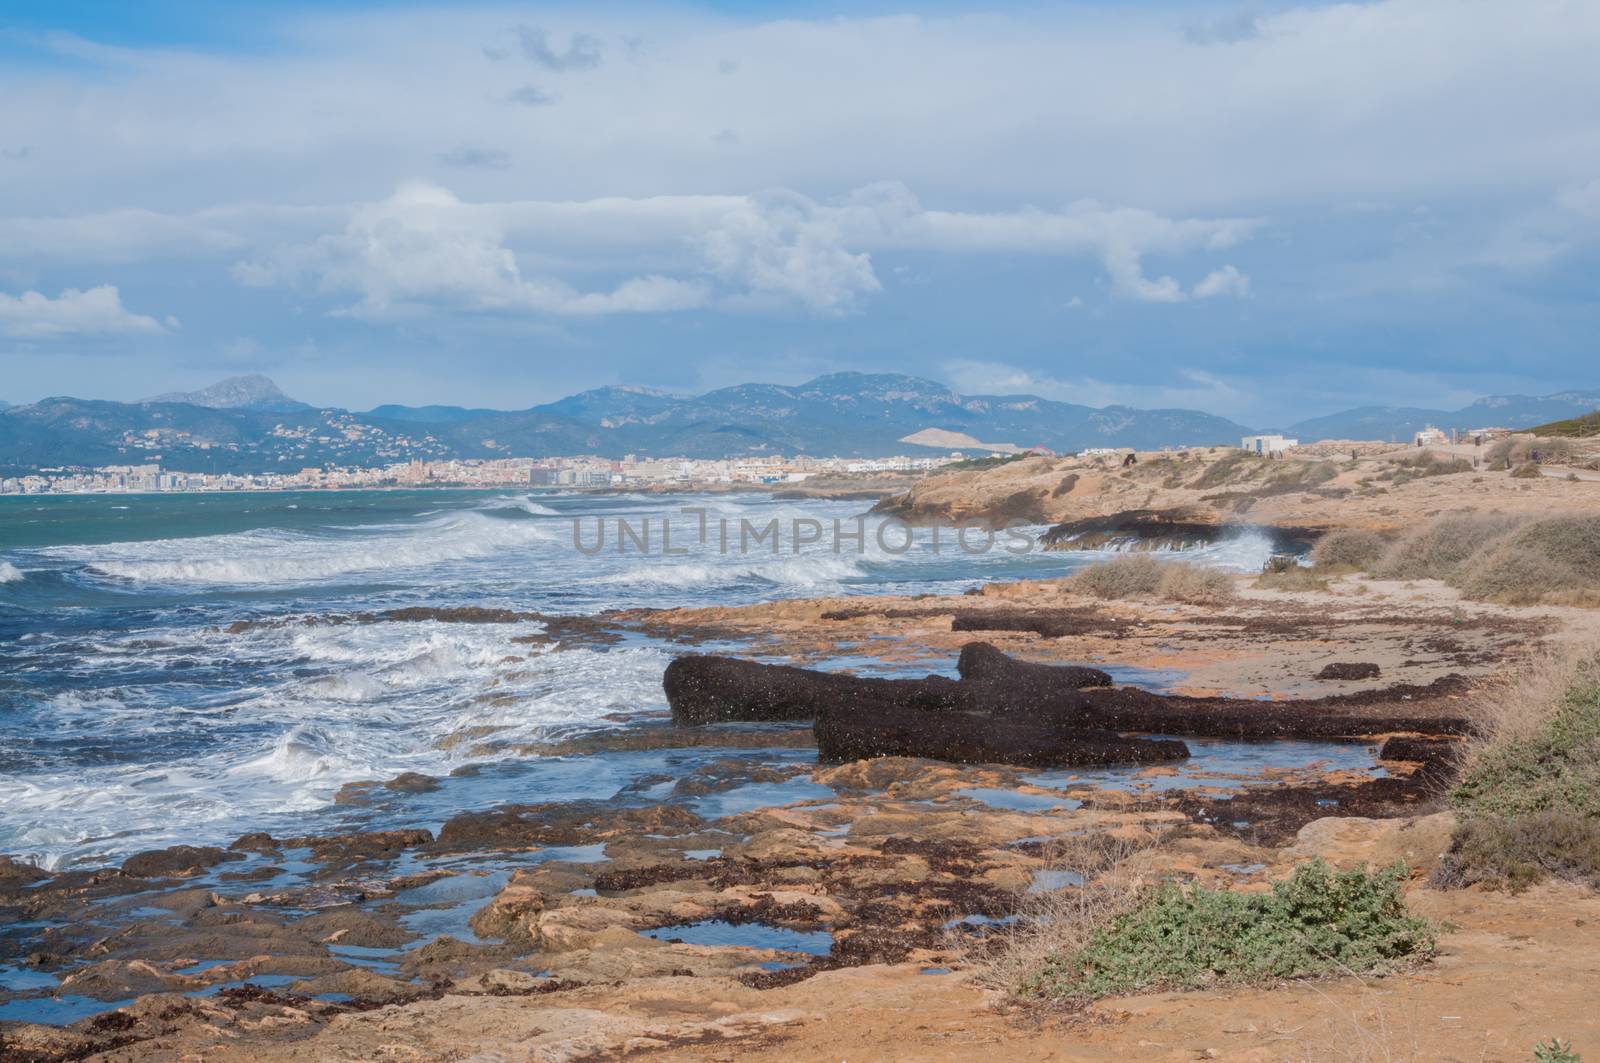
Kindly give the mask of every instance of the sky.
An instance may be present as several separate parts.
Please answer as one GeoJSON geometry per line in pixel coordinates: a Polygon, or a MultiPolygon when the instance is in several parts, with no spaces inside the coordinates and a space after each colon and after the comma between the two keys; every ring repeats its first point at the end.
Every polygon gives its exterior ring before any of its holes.
{"type": "Polygon", "coordinates": [[[261,372],[304,401],[362,409],[387,402],[521,408],[608,383],[690,392],[750,381],[795,383],[835,370],[911,372],[971,393],[1031,393],[1078,403],[1200,408],[1264,428],[1367,403],[1456,408],[1482,395],[1600,388],[1600,5],[1588,0],[1391,0],[1371,3],[781,4],[767,2],[522,4],[0,1],[0,399],[18,404],[57,394],[128,400],[261,372]]]}

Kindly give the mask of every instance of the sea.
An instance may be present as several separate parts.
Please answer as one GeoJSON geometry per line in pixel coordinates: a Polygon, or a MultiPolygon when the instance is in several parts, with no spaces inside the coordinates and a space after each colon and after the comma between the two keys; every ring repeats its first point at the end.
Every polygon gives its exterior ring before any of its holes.
{"type": "MultiPolygon", "coordinates": [[[[1043,528],[1024,528],[987,546],[982,534],[932,536],[869,513],[866,501],[783,500],[767,492],[689,495],[431,490],[0,497],[0,852],[53,870],[118,862],[131,853],[176,844],[225,844],[248,830],[294,836],[396,825],[435,826],[459,810],[604,796],[684,766],[662,752],[556,756],[528,752],[528,746],[661,720],[663,669],[682,648],[638,633],[609,644],[528,641],[546,626],[533,617],[511,623],[361,622],[363,616],[406,607],[500,609],[546,616],[588,616],[608,610],[741,604],[797,596],[893,594],[956,595],[992,580],[1062,576],[1105,555],[1020,548],[1043,528]],[[410,771],[441,779],[438,790],[385,802],[336,801],[347,784],[386,780],[410,771]]],[[[1273,547],[1264,536],[1247,532],[1188,552],[1192,560],[1257,572],[1273,547]]]]}

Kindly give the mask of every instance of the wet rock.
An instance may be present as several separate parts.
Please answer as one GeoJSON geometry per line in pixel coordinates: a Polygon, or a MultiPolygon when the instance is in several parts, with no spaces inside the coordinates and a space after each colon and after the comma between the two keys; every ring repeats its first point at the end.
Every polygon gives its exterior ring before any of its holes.
{"type": "Polygon", "coordinates": [[[362,806],[371,804],[378,795],[380,784],[374,781],[359,781],[344,784],[335,794],[333,800],[336,805],[362,806]]]}
{"type": "Polygon", "coordinates": [[[440,786],[439,780],[435,777],[420,773],[412,772],[405,772],[387,781],[383,784],[386,789],[399,792],[414,794],[426,793],[438,790],[440,786]]]}
{"type": "MultiPolygon", "coordinates": [[[[788,666],[764,664],[721,656],[691,655],[674,659],[665,670],[663,684],[675,723],[696,725],[732,721],[787,721],[815,719],[820,703],[865,698],[909,698],[921,693],[925,698],[938,698],[934,689],[911,689],[922,682],[914,680],[873,680],[788,666]]],[[[943,680],[931,687],[955,687],[953,681],[943,680]]]]}
{"type": "Polygon", "coordinates": [[[243,835],[230,844],[229,849],[242,852],[252,852],[262,854],[276,854],[279,850],[279,845],[271,835],[265,832],[253,832],[243,835]]]}
{"type": "Polygon", "coordinates": [[[389,921],[360,910],[347,908],[323,911],[300,920],[296,925],[297,930],[321,943],[364,948],[400,948],[414,939],[414,934],[389,921]]]}
{"type": "Polygon", "coordinates": [[[521,881],[514,876],[512,881],[487,905],[471,916],[470,925],[476,934],[485,938],[499,938],[511,941],[528,939],[528,925],[531,919],[546,909],[550,900],[544,891],[521,881]]]}
{"type": "Polygon", "coordinates": [[[1020,661],[1005,654],[988,643],[978,642],[965,645],[959,655],[957,669],[962,679],[968,681],[1001,683],[1009,687],[1009,697],[1019,702],[1028,701],[1041,702],[1049,700],[1063,690],[1077,690],[1090,687],[1110,687],[1113,681],[1110,674],[1098,668],[1072,665],[1049,665],[1020,661]]]}
{"type": "Polygon", "coordinates": [[[1401,735],[1388,738],[1380,748],[1378,759],[1418,763],[1425,772],[1444,773],[1455,765],[1465,751],[1465,744],[1458,739],[1401,735]]]}
{"type": "Polygon", "coordinates": [[[436,849],[446,851],[485,849],[525,849],[548,845],[573,845],[588,844],[631,832],[666,834],[692,833],[702,828],[705,821],[691,811],[678,805],[657,805],[644,808],[615,808],[604,803],[578,801],[504,807],[484,812],[463,813],[449,819],[441,828],[436,849]]]}
{"type": "Polygon", "coordinates": [[[1216,542],[1232,531],[1238,531],[1182,511],[1130,510],[1109,515],[1092,517],[1053,525],[1038,538],[1040,543],[1046,550],[1096,550],[1110,547],[1128,550],[1181,550],[1216,542]]]}
{"type": "Polygon", "coordinates": [[[431,831],[420,828],[387,831],[363,832],[340,835],[314,836],[283,840],[280,845],[285,848],[309,848],[313,858],[330,866],[340,866],[362,861],[391,859],[408,849],[426,845],[434,840],[431,831]]]}
{"type": "Polygon", "coordinates": [[[675,722],[689,725],[721,722],[815,719],[826,709],[866,713],[883,708],[929,713],[950,712],[1025,713],[1030,715],[1081,716],[1083,705],[1068,669],[1057,682],[1018,681],[1026,666],[1009,676],[999,677],[1000,667],[979,655],[975,668],[988,668],[997,677],[981,680],[953,680],[938,675],[914,679],[870,678],[712,656],[691,655],[675,659],[665,672],[664,685],[675,722]]]}
{"type": "Polygon", "coordinates": [[[1316,674],[1315,678],[1322,680],[1333,680],[1352,681],[1379,678],[1381,671],[1379,665],[1372,662],[1334,662],[1328,664],[1316,674]]]}
{"type": "Polygon", "coordinates": [[[1031,632],[1049,638],[1095,634],[1120,633],[1130,626],[1127,621],[1109,617],[1098,611],[1082,609],[988,609],[956,612],[950,628],[953,632],[1008,631],[1031,632]]]}
{"type": "Polygon", "coordinates": [[[1468,734],[1471,722],[1459,708],[1442,700],[1463,687],[1459,676],[1447,676],[1425,687],[1403,685],[1381,690],[1320,698],[1273,700],[1163,695],[1131,687],[1084,690],[1090,716],[1101,727],[1123,731],[1250,739],[1355,737],[1402,732],[1442,735],[1468,734]]]}
{"type": "Polygon", "coordinates": [[[652,940],[635,933],[635,917],[627,912],[595,905],[565,907],[541,913],[533,919],[529,935],[538,948],[551,952],[563,952],[594,947],[606,943],[626,943],[639,948],[651,947],[652,940]],[[622,931],[626,936],[620,940],[614,933],[602,943],[599,938],[607,930],[622,931]]]}
{"type": "Polygon", "coordinates": [[[202,847],[179,845],[164,849],[141,852],[130,857],[121,865],[122,872],[130,877],[147,878],[185,876],[194,874],[226,861],[242,859],[240,854],[209,846],[202,847]]]}
{"type": "Polygon", "coordinates": [[[15,860],[8,856],[0,855],[0,886],[9,887],[37,882],[51,877],[50,873],[32,865],[15,860]]]}
{"type": "Polygon", "coordinates": [[[998,763],[1031,766],[1079,766],[1166,761],[1187,758],[1188,749],[1181,741],[1127,739],[1113,732],[1086,730],[1046,715],[1033,716],[1017,713],[930,712],[877,703],[863,712],[861,706],[824,706],[815,725],[820,762],[836,763],[881,756],[922,757],[965,764],[998,763]]]}

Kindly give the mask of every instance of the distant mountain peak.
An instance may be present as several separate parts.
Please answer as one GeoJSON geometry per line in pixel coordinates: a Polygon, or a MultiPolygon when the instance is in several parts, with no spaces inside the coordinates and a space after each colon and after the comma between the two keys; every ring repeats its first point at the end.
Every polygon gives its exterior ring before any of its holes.
{"type": "Polygon", "coordinates": [[[243,409],[269,411],[290,411],[312,409],[309,405],[293,399],[281,391],[271,379],[260,373],[227,378],[198,391],[165,393],[141,401],[146,404],[155,403],[180,403],[216,409],[243,409]]]}

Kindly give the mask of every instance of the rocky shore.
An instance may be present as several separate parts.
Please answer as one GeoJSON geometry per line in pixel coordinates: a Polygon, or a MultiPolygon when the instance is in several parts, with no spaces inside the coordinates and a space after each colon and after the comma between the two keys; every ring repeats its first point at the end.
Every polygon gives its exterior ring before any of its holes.
{"type": "MultiPolygon", "coordinates": [[[[184,846],[134,855],[116,867],[49,872],[0,861],[1,1059],[436,1059],[500,1053],[544,1061],[617,1058],[962,1059],[997,1049],[1019,1058],[1334,1059],[1353,1034],[1410,1020],[1452,1052],[1526,1044],[1558,1019],[1571,1037],[1588,1029],[1574,1001],[1599,986],[1600,903],[1565,886],[1545,886],[1520,899],[1423,887],[1455,826],[1439,797],[1464,733],[1472,691],[1537,645],[1595,626],[1582,610],[1504,608],[1459,602],[1442,590],[1367,582],[1313,595],[1246,591],[1226,611],[1158,602],[1093,603],[1050,581],[996,585],[963,597],[790,601],[735,608],[619,613],[573,623],[561,636],[595,647],[643,635],[680,648],[663,692],[670,709],[637,725],[522,750],[604,772],[608,757],[651,751],[694,751],[693,769],[629,778],[610,799],[503,804],[401,829],[294,838],[251,832],[224,846],[184,846]],[[1314,856],[1342,865],[1405,862],[1417,877],[1413,906],[1449,924],[1438,966],[1371,983],[1111,999],[1070,1017],[1018,1017],[980,976],[985,952],[1050,894],[1082,883],[1085,866],[1068,855],[1084,837],[1119,840],[1118,873],[1258,889],[1314,856]],[[55,1018],[53,1024],[7,1022],[25,1007],[55,1018]],[[1505,990],[1506,978],[1550,992],[1505,990]]],[[[439,783],[405,776],[371,785],[401,803],[439,783]]],[[[487,611],[455,622],[507,622],[487,611]]]]}
{"type": "Polygon", "coordinates": [[[1017,521],[1051,526],[1041,541],[1049,549],[1092,549],[1112,545],[1136,549],[1186,548],[1235,533],[1243,526],[1266,530],[1285,546],[1295,546],[1333,528],[1400,531],[1445,511],[1536,515],[1567,510],[1591,512],[1600,507],[1600,480],[1558,474],[1517,477],[1489,467],[1484,456],[1469,447],[1426,452],[1414,448],[1353,445],[1278,459],[1260,457],[1232,448],[1060,458],[1030,457],[979,469],[934,474],[879,502],[875,510],[914,524],[970,522],[997,525],[1017,521]]]}

